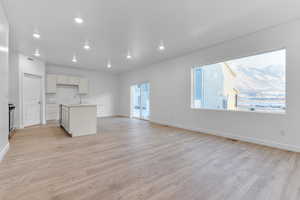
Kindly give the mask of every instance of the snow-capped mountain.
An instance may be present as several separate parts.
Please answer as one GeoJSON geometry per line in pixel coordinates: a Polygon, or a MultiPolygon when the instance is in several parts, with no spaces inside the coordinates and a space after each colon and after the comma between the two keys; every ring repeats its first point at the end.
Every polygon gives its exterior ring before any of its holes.
{"type": "Polygon", "coordinates": [[[259,92],[257,93],[266,92],[270,92],[281,93],[285,91],[285,71],[283,66],[279,65],[274,65],[262,66],[252,67],[254,66],[248,67],[239,65],[235,66],[236,65],[231,65],[232,70],[237,74],[236,78],[235,83],[236,88],[242,93],[248,93],[259,92]]]}

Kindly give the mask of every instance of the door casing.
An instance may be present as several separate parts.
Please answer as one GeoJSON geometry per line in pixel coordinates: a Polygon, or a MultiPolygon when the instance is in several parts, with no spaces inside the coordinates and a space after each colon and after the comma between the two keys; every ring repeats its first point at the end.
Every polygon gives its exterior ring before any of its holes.
{"type": "Polygon", "coordinates": [[[42,93],[43,91],[42,84],[42,80],[43,80],[41,76],[37,75],[35,75],[27,73],[23,73],[22,82],[23,82],[22,87],[22,117],[23,127],[35,125],[42,124],[42,115],[43,111],[42,107],[43,103],[42,93]],[[26,120],[25,116],[26,112],[25,111],[25,100],[24,96],[25,92],[25,78],[31,78],[38,79],[39,81],[40,93],[39,97],[40,95],[39,102],[40,100],[39,107],[40,105],[39,112],[39,120],[37,122],[33,123],[26,123],[25,118],[26,120]]]}

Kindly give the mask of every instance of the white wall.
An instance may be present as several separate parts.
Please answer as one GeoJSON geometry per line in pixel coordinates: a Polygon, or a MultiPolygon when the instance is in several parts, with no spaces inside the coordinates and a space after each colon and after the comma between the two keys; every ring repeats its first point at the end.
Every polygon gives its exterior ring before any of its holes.
{"type": "Polygon", "coordinates": [[[44,124],[46,123],[45,110],[45,63],[36,59],[32,60],[28,60],[28,57],[21,54],[20,53],[18,58],[19,74],[18,82],[19,92],[19,126],[17,127],[23,128],[23,80],[24,74],[29,74],[33,75],[40,76],[42,80],[42,86],[41,84],[42,90],[42,123],[44,124]]]}
{"type": "Polygon", "coordinates": [[[300,151],[300,136],[299,129],[300,119],[299,115],[300,107],[300,65],[300,20],[268,29],[233,40],[208,48],[200,50],[195,53],[163,62],[120,75],[120,114],[129,116],[130,112],[130,85],[146,81],[150,81],[150,87],[151,121],[168,125],[234,138],[279,147],[296,151],[300,151]],[[283,48],[284,46],[287,50],[287,112],[285,115],[277,114],[269,114],[245,112],[220,111],[206,110],[195,110],[190,108],[191,96],[191,68],[194,66],[209,64],[259,53],[283,48]]]}
{"type": "MultiPolygon", "coordinates": [[[[49,64],[47,64],[46,69],[46,73],[49,74],[65,75],[76,76],[86,78],[89,80],[89,94],[82,96],[83,103],[97,104],[100,108],[100,112],[98,113],[98,117],[112,116],[117,114],[119,104],[118,99],[118,76],[112,74],[107,72],[103,72],[91,70],[87,70],[77,69],[69,67],[60,66],[49,64]]],[[[60,99],[64,99],[64,97],[54,97],[60,99]]],[[[47,95],[48,97],[53,98],[53,95],[47,95]]],[[[55,94],[58,95],[60,94],[55,94]]]]}
{"type": "Polygon", "coordinates": [[[9,37],[9,29],[7,20],[2,7],[0,3],[0,77],[0,131],[0,161],[3,159],[4,155],[8,149],[9,145],[8,140],[8,92],[9,82],[8,78],[9,74],[8,69],[8,56],[9,46],[8,48],[9,42],[8,43],[9,37]]]}
{"type": "MultiPolygon", "coordinates": [[[[19,57],[18,53],[12,50],[9,53],[9,103],[13,103],[15,106],[16,107],[14,111],[14,125],[17,129],[19,127],[20,121],[19,117],[20,113],[19,94],[20,93],[19,88],[19,57]]],[[[10,35],[10,44],[12,40],[10,35]]]]}

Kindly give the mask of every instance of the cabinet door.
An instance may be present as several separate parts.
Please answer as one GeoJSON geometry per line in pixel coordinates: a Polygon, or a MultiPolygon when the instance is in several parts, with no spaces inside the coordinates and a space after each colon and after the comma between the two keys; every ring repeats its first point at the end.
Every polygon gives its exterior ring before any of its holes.
{"type": "Polygon", "coordinates": [[[80,81],[80,78],[76,77],[69,77],[69,81],[70,85],[79,85],[80,81]]]}
{"type": "Polygon", "coordinates": [[[57,84],[64,84],[65,80],[65,76],[61,75],[57,75],[57,84]]]}
{"type": "Polygon", "coordinates": [[[70,133],[70,129],[69,124],[70,124],[69,119],[69,108],[66,108],[65,115],[65,129],[68,130],[66,131],[70,133]]]}
{"type": "Polygon", "coordinates": [[[46,104],[46,119],[49,120],[58,120],[59,116],[59,106],[56,104],[46,104]]]}
{"type": "Polygon", "coordinates": [[[62,107],[62,111],[61,115],[62,113],[61,120],[61,125],[66,129],[64,130],[68,131],[68,125],[67,127],[68,119],[68,111],[67,107],[63,106],[62,107]]]}
{"type": "Polygon", "coordinates": [[[79,87],[79,94],[88,94],[89,84],[88,79],[81,78],[80,80],[79,87]]]}
{"type": "Polygon", "coordinates": [[[56,93],[56,89],[57,79],[56,75],[47,75],[47,87],[46,92],[49,93],[56,93]]]}
{"type": "Polygon", "coordinates": [[[57,84],[68,85],[69,83],[69,77],[67,76],[61,75],[57,75],[57,84]]]}
{"type": "Polygon", "coordinates": [[[60,116],[60,125],[63,126],[64,124],[64,112],[62,108],[61,107],[60,113],[61,111],[60,116]]]}

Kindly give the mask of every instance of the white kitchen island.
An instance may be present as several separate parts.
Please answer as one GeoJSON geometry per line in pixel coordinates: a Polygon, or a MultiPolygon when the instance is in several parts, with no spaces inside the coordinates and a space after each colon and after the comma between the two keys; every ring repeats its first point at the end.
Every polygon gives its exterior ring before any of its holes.
{"type": "Polygon", "coordinates": [[[60,126],[65,129],[65,131],[69,133],[72,137],[96,134],[97,132],[97,109],[96,105],[86,104],[77,104],[73,105],[60,105],[60,126]]]}

